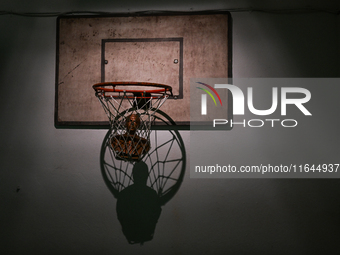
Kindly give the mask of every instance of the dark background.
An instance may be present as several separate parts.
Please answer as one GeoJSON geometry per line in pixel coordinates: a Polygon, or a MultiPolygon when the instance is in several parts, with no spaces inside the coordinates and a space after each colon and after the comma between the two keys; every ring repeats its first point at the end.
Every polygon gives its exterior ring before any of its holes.
{"type": "MultiPolygon", "coordinates": [[[[54,117],[56,18],[27,17],[12,15],[1,15],[0,20],[0,116],[1,123],[0,166],[0,250],[2,254],[172,254],[334,254],[339,253],[339,201],[340,189],[338,180],[256,179],[190,179],[188,169],[182,186],[174,198],[165,205],[157,225],[154,239],[143,246],[128,245],[116,216],[115,205],[116,201],[106,187],[100,174],[99,153],[106,130],[74,130],[54,128],[54,117]]],[[[309,13],[273,13],[255,12],[232,12],[233,24],[233,77],[338,77],[340,72],[339,59],[339,46],[340,18],[336,15],[320,11],[309,13]]],[[[39,0],[29,1],[15,0],[0,4],[0,10],[22,12],[57,12],[85,10],[119,12],[150,10],[190,11],[233,8],[292,9],[309,7],[334,11],[340,8],[334,1],[229,1],[158,1],[83,1],[69,0],[48,2],[39,0]]],[[[181,131],[188,152],[190,147],[189,131],[181,131]]],[[[290,149],[289,144],[278,140],[280,148],[290,149]]],[[[313,129],[315,134],[322,133],[322,129],[313,129]]],[[[315,154],[324,148],[315,148],[315,154]]]]}

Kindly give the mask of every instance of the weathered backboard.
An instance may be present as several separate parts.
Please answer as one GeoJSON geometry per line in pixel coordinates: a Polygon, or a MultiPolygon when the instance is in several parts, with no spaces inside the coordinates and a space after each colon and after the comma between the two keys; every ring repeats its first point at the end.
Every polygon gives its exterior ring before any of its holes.
{"type": "Polygon", "coordinates": [[[190,124],[190,78],[224,78],[231,77],[231,19],[229,13],[224,12],[220,13],[192,13],[133,15],[99,16],[60,16],[57,20],[56,92],[55,111],[55,127],[79,127],[90,128],[107,127],[109,123],[107,117],[95,95],[92,85],[101,82],[127,81],[160,83],[172,86],[173,90],[173,97],[169,98],[160,109],[167,114],[179,125],[184,128],[190,124]]]}

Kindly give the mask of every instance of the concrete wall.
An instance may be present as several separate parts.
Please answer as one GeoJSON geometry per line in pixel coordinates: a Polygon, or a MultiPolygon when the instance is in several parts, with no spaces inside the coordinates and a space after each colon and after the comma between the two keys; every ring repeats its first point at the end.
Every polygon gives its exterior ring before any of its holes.
{"type": "MultiPolygon", "coordinates": [[[[339,248],[339,180],[302,180],[190,179],[188,167],[182,187],[173,199],[164,207],[157,226],[154,239],[143,246],[132,246],[127,243],[116,216],[115,199],[106,187],[100,174],[99,157],[100,145],[107,131],[101,130],[81,130],[55,129],[53,124],[54,112],[55,51],[56,33],[55,18],[35,18],[7,15],[0,17],[0,118],[1,122],[0,169],[0,236],[1,240],[0,251],[4,254],[135,254],[190,254],[227,254],[330,254],[339,248]]],[[[272,14],[253,12],[249,13],[233,13],[233,65],[234,77],[339,77],[339,17],[324,13],[302,14],[272,14]]],[[[284,5],[262,2],[258,5],[251,1],[234,1],[226,3],[218,1],[174,1],[167,3],[156,1],[145,2],[129,1],[114,3],[107,1],[60,1],[53,3],[19,0],[0,4],[0,10],[26,11],[36,12],[77,10],[132,11],[156,9],[171,10],[190,10],[258,6],[264,8],[305,6],[295,1],[286,1],[284,5]]],[[[313,7],[335,8],[331,2],[311,3],[313,7]]],[[[188,131],[182,133],[188,152],[190,147],[188,131]]]]}

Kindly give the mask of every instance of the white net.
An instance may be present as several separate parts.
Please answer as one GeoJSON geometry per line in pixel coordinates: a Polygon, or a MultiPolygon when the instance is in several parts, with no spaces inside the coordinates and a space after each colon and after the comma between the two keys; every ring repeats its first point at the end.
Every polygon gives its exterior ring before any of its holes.
{"type": "Polygon", "coordinates": [[[96,95],[109,119],[111,132],[110,137],[110,145],[116,158],[119,159],[133,161],[137,161],[143,158],[150,149],[150,130],[156,112],[168,98],[167,94],[159,96],[153,96],[149,93],[134,93],[123,91],[113,95],[102,90],[96,90],[96,95]]]}

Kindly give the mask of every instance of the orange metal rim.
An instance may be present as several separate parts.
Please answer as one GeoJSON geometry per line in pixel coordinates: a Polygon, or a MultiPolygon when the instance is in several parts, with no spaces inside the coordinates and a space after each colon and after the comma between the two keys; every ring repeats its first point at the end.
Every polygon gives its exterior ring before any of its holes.
{"type": "MultiPolygon", "coordinates": [[[[97,92],[108,92],[127,93],[142,93],[140,94],[151,93],[162,94],[165,96],[168,91],[172,96],[172,88],[171,86],[157,83],[139,82],[101,82],[103,83],[99,83],[92,85],[93,89],[97,92]],[[143,86],[150,87],[150,89],[144,90],[146,89],[140,90],[142,89],[129,89],[128,86],[143,86]],[[116,86],[126,86],[126,89],[117,89],[116,86]]],[[[113,98],[116,95],[112,95],[113,98]]],[[[119,96],[118,94],[117,97],[119,96]]],[[[142,96],[145,97],[147,96],[142,96]]]]}

